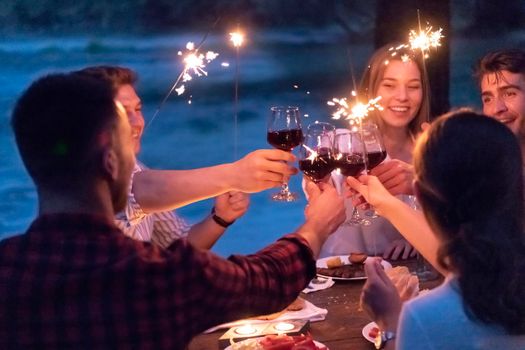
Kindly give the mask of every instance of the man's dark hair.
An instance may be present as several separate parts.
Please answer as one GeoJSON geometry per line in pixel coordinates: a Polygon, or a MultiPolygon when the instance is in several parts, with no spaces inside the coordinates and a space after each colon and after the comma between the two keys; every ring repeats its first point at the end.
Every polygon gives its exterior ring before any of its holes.
{"type": "Polygon", "coordinates": [[[119,88],[123,85],[134,85],[137,80],[137,76],[135,72],[128,68],[117,66],[92,66],[80,70],[75,73],[92,77],[97,79],[101,79],[108,82],[112,85],[113,91],[116,93],[119,88]]]}
{"type": "Polygon", "coordinates": [[[505,49],[494,51],[488,53],[478,61],[474,69],[474,75],[480,85],[484,75],[493,73],[498,74],[504,70],[517,74],[525,74],[525,51],[520,49],[505,49]]]}
{"type": "Polygon", "coordinates": [[[76,74],[53,74],[41,78],[33,83],[18,100],[13,112],[11,121],[20,155],[30,175],[37,186],[43,185],[49,188],[60,188],[72,186],[93,175],[91,171],[99,151],[99,137],[104,129],[114,127],[117,117],[112,87],[106,82],[76,74]]]}

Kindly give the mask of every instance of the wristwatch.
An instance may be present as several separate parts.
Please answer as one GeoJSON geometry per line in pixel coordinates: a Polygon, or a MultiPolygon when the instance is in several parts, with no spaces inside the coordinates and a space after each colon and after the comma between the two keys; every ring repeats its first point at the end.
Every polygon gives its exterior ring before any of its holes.
{"type": "Polygon", "coordinates": [[[211,212],[212,216],[212,218],[218,225],[224,227],[222,228],[226,228],[231,225],[236,221],[234,220],[230,222],[229,222],[220,217],[215,214],[215,207],[213,207],[211,212]]]}
{"type": "Polygon", "coordinates": [[[394,339],[396,334],[394,333],[396,332],[386,331],[380,331],[377,335],[374,340],[374,344],[376,349],[384,349],[388,341],[394,339]]]}

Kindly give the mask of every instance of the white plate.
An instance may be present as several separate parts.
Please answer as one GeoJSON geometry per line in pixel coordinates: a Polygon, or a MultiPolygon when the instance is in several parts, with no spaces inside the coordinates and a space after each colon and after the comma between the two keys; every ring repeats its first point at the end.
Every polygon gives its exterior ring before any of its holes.
{"type": "MultiPolygon", "coordinates": [[[[330,349],[323,344],[319,342],[314,340],[314,344],[319,348],[328,350],[330,349]]],[[[263,338],[264,337],[259,337],[257,338],[253,338],[241,341],[242,342],[238,342],[235,344],[241,344],[251,342],[254,340],[263,338]]],[[[233,350],[232,346],[231,345],[227,347],[223,350],[233,350]]]]}
{"type": "MultiPolygon", "coordinates": [[[[341,277],[337,277],[329,276],[317,273],[319,274],[317,275],[324,277],[331,278],[334,280],[363,280],[367,278],[366,276],[358,277],[345,278],[341,277]]],[[[316,267],[321,268],[327,268],[326,261],[338,256],[332,256],[331,257],[327,257],[323,258],[317,260],[316,265],[316,267]]],[[[352,263],[348,260],[349,258],[349,254],[347,255],[339,255],[338,257],[342,260],[343,265],[351,265],[352,263]]],[[[392,265],[388,262],[382,259],[381,263],[384,269],[386,270],[392,268],[392,265]]],[[[366,263],[366,261],[371,258],[369,256],[365,261],[366,263]]]]}
{"type": "Polygon", "coordinates": [[[375,327],[379,328],[375,322],[371,322],[369,323],[363,327],[362,332],[363,337],[367,340],[372,343],[374,343],[374,338],[373,338],[369,336],[369,332],[375,327]]]}

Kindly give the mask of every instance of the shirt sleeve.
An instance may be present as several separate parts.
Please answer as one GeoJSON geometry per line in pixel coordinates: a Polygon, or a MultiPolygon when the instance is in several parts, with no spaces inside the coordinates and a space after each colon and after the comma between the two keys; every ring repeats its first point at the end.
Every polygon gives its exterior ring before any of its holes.
{"type": "Polygon", "coordinates": [[[172,245],[168,249],[184,260],[189,270],[177,269],[178,281],[177,285],[183,285],[186,293],[180,300],[192,300],[190,308],[186,315],[206,315],[206,317],[198,317],[186,321],[194,323],[195,331],[201,332],[215,325],[251,316],[273,313],[281,310],[293,301],[301,291],[316,274],[315,262],[312,251],[306,241],[300,236],[293,234],[285,237],[254,254],[246,256],[236,255],[230,256],[227,260],[219,257],[211,252],[193,248],[185,239],[178,240],[172,245]]]}
{"type": "Polygon", "coordinates": [[[167,211],[153,214],[154,221],[153,230],[151,241],[163,248],[167,248],[174,240],[187,237],[191,226],[186,220],[181,217],[174,211],[167,211]]]}

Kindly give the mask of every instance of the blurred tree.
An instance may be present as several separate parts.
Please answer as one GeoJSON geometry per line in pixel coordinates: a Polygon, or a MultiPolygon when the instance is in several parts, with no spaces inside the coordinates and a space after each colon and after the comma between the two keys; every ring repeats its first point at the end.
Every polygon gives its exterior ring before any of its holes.
{"type": "MultiPolygon", "coordinates": [[[[376,48],[383,46],[393,41],[407,42],[410,29],[418,30],[418,9],[422,29],[427,26],[427,21],[435,30],[442,28],[445,36],[451,36],[450,21],[450,0],[377,0],[376,16],[375,43],[376,48]]],[[[426,60],[426,65],[432,92],[431,97],[431,119],[446,112],[450,109],[449,94],[449,82],[450,72],[449,63],[450,59],[449,46],[449,40],[445,38],[441,42],[441,47],[431,53],[430,58],[426,60]]]]}

